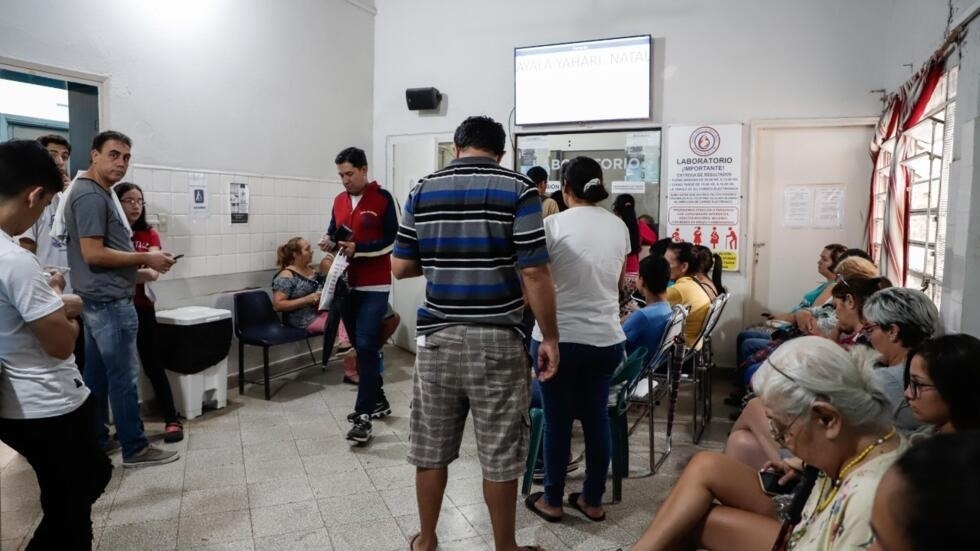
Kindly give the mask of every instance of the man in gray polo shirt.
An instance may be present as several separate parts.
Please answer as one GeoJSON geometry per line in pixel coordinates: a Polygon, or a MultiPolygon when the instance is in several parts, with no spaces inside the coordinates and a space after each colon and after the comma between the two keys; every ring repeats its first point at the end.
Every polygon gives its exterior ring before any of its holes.
{"type": "Polygon", "coordinates": [[[125,466],[130,467],[164,464],[179,459],[176,452],[164,451],[149,445],[140,418],[137,388],[139,362],[136,344],[138,320],[133,301],[137,269],[145,265],[164,274],[175,263],[170,254],[159,252],[134,253],[129,225],[116,206],[111,188],[125,176],[130,159],[131,140],[122,133],[107,130],[94,137],[91,153],[91,165],[84,178],[77,179],[66,198],[65,223],[68,235],[68,257],[75,293],[82,297],[84,305],[82,314],[86,328],[86,369],[82,377],[98,402],[97,429],[102,446],[108,447],[108,432],[104,416],[106,399],[110,401],[125,466]]]}

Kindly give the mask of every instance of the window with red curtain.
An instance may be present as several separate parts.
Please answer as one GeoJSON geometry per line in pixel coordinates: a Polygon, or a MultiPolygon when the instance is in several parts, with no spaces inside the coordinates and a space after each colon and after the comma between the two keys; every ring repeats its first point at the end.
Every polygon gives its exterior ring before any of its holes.
{"type": "Polygon", "coordinates": [[[951,153],[957,67],[946,71],[940,58],[934,58],[889,99],[878,125],[871,147],[874,168],[870,190],[871,196],[867,238],[870,252],[881,270],[894,284],[925,289],[938,305],[941,293],[945,246],[947,185],[951,153]]]}

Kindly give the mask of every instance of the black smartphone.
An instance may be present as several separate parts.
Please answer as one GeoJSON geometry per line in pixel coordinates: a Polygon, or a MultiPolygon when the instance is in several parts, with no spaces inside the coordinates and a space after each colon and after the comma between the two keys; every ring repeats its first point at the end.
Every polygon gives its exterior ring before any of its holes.
{"type": "Polygon", "coordinates": [[[335,231],[333,236],[333,240],[335,243],[346,242],[350,241],[353,236],[353,232],[351,228],[345,225],[340,225],[335,231]]]}
{"type": "Polygon", "coordinates": [[[184,257],[184,254],[180,254],[173,257],[173,259],[175,262],[181,258],[184,257]]]}
{"type": "Polygon", "coordinates": [[[764,493],[771,496],[778,495],[784,495],[792,493],[795,489],[800,477],[795,478],[783,486],[779,484],[779,480],[784,474],[774,471],[760,471],[758,474],[761,487],[764,493]]]}
{"type": "Polygon", "coordinates": [[[768,319],[772,319],[773,317],[774,316],[770,313],[768,312],[764,312],[760,315],[764,318],[768,319]]]}

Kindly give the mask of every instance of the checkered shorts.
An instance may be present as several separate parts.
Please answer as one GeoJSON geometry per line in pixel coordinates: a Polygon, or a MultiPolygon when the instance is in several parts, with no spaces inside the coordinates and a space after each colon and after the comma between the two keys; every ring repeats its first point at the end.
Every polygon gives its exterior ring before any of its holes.
{"type": "Polygon", "coordinates": [[[468,412],[472,412],[478,453],[484,478],[490,481],[503,482],[515,480],[522,475],[527,453],[529,428],[528,415],[530,384],[530,367],[520,334],[510,328],[468,325],[455,325],[426,336],[425,345],[418,347],[415,368],[410,428],[409,463],[422,468],[443,468],[457,458],[468,412]]]}

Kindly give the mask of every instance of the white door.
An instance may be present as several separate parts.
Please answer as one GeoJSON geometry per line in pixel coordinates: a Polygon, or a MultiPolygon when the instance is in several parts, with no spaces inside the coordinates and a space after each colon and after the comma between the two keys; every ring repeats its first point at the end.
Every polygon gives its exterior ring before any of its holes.
{"type": "MultiPolygon", "coordinates": [[[[400,219],[408,193],[418,180],[436,170],[438,158],[438,136],[391,137],[388,141],[389,187],[398,206],[400,219]]],[[[392,307],[400,315],[401,323],[393,337],[395,345],[416,352],[415,334],[417,310],[424,300],[425,280],[422,276],[403,280],[394,280],[391,293],[392,307]]]]}
{"type": "MultiPolygon", "coordinates": [[[[749,201],[754,233],[753,246],[755,257],[750,299],[744,310],[744,326],[760,321],[760,314],[767,311],[786,312],[798,303],[803,295],[823,280],[817,271],[818,256],[824,246],[833,243],[859,248],[864,248],[870,179],[872,167],[868,151],[874,123],[871,119],[755,124],[753,130],[755,175],[749,201]],[[811,204],[815,196],[828,197],[823,191],[837,187],[844,189],[840,227],[821,228],[810,211],[810,222],[800,223],[800,216],[786,218],[785,200],[787,187],[800,206],[809,191],[811,204]]],[[[790,209],[790,214],[803,215],[800,209],[790,209]]]]}

